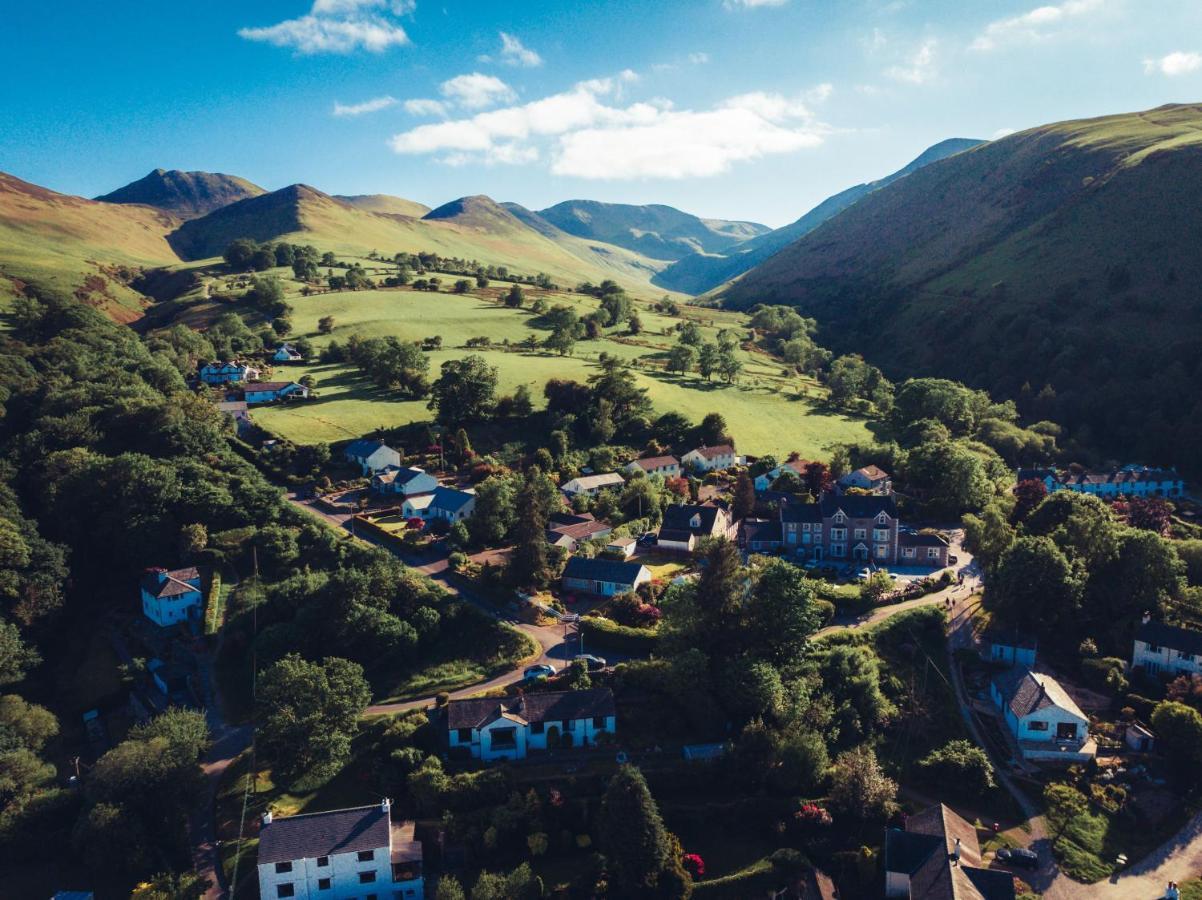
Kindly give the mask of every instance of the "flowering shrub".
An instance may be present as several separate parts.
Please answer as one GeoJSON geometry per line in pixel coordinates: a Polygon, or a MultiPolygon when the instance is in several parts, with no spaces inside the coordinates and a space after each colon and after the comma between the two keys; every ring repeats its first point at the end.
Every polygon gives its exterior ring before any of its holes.
{"type": "Polygon", "coordinates": [[[705,874],[705,864],[703,859],[696,853],[683,854],[682,863],[684,867],[695,880],[705,874]]]}
{"type": "Polygon", "coordinates": [[[831,825],[833,820],[829,812],[824,808],[815,804],[804,804],[794,815],[795,820],[802,826],[826,827],[831,825]]]}

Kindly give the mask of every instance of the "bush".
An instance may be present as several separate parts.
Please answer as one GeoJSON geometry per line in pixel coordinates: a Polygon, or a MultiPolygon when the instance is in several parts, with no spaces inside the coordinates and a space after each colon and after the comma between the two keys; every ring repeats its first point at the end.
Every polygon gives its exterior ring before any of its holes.
{"type": "Polygon", "coordinates": [[[1125,675],[1125,663],[1122,659],[1110,657],[1098,659],[1090,658],[1082,660],[1081,665],[1083,675],[1087,684],[1097,690],[1118,693],[1122,693],[1127,690],[1128,684],[1125,675]]]}
{"type": "Polygon", "coordinates": [[[659,637],[657,632],[653,630],[624,626],[597,616],[585,616],[580,621],[580,627],[587,643],[624,652],[635,654],[653,653],[658,647],[659,637]]]}
{"type": "Polygon", "coordinates": [[[984,751],[968,740],[952,740],[941,748],[933,751],[917,764],[933,783],[941,784],[950,792],[959,791],[965,799],[977,799],[996,786],[993,767],[984,751]]]}
{"type": "Polygon", "coordinates": [[[824,627],[830,624],[835,615],[836,609],[835,604],[826,599],[817,599],[813,601],[813,606],[819,615],[820,627],[824,627]]]}

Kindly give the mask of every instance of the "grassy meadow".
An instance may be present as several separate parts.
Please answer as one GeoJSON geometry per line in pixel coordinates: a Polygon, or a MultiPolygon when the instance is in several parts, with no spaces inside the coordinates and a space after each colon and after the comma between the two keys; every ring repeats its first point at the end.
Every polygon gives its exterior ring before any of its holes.
{"type": "MultiPolygon", "coordinates": [[[[499,370],[499,392],[508,394],[524,383],[541,405],[543,384],[552,377],[584,381],[597,371],[601,352],[626,358],[635,368],[636,378],[648,391],[657,412],[676,411],[695,421],[716,410],[724,415],[740,449],[753,454],[798,452],[818,456],[835,443],[863,439],[868,435],[863,421],[817,408],[824,391],[811,380],[781,377],[779,365],[765,356],[743,352],[745,369],[735,385],[706,381],[694,372],[684,377],[663,371],[662,360],[676,336],[662,334],[679,320],[653,312],[649,305],[636,304],[645,331],[633,337],[616,328],[602,340],[578,342],[574,355],[565,358],[540,350],[526,351],[500,346],[505,340],[514,346],[532,333],[541,340],[548,332],[529,310],[513,310],[499,304],[500,286],[469,295],[433,294],[403,289],[335,293],[291,298],[295,336],[306,335],[320,348],[333,339],[344,341],[354,333],[366,337],[394,335],[405,341],[440,335],[443,349],[429,353],[432,379],[444,361],[478,351],[499,370]],[[490,349],[464,350],[467,339],[487,335],[494,344],[490,349]],[[336,319],[331,336],[317,334],[317,320],[327,315],[336,319]]],[[[253,414],[260,425],[279,436],[301,443],[344,441],[378,429],[395,427],[431,418],[425,401],[396,401],[363,378],[352,365],[317,364],[276,368],[275,377],[299,378],[310,373],[317,381],[317,400],[262,409],[253,414]]],[[[707,338],[744,321],[743,315],[691,308],[685,313],[699,320],[707,338]]],[[[583,315],[597,307],[596,299],[583,295],[526,290],[529,300],[542,295],[548,302],[574,304],[583,315]]]]}

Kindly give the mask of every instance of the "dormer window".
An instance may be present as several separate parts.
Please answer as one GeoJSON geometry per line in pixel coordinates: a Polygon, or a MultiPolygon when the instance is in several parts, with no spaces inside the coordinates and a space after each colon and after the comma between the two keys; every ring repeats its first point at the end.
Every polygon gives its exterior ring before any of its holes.
{"type": "Polygon", "coordinates": [[[833,521],[840,524],[844,523],[846,520],[845,514],[841,511],[837,511],[833,517],[833,521]]]}
{"type": "Polygon", "coordinates": [[[694,514],[690,520],[690,528],[699,528],[701,525],[701,518],[699,514],[694,514]]]}
{"type": "Polygon", "coordinates": [[[887,523],[888,517],[886,513],[882,511],[878,516],[876,520],[878,524],[883,525],[887,523]]]}

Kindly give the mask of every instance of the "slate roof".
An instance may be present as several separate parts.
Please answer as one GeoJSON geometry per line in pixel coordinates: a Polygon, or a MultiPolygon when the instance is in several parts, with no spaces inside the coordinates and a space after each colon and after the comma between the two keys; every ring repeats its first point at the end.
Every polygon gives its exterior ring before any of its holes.
{"type": "Polygon", "coordinates": [[[1015,897],[1012,876],[1004,872],[996,872],[981,868],[980,848],[975,829],[972,825],[945,805],[939,804],[907,819],[905,831],[891,830],[886,833],[885,852],[885,867],[887,871],[904,873],[910,877],[910,896],[927,900],[1011,900],[1015,897]],[[952,858],[958,851],[958,859],[952,858]]]}
{"type": "Polygon", "coordinates": [[[679,461],[677,457],[670,455],[659,456],[637,459],[628,464],[636,466],[646,472],[659,468],[673,466],[679,466],[679,461]]]}
{"type": "Polygon", "coordinates": [[[403,485],[422,475],[426,474],[424,470],[414,467],[399,468],[394,466],[389,466],[372,477],[382,483],[393,483],[403,485]]]}
{"type": "Polygon", "coordinates": [[[599,474],[582,476],[572,479],[564,485],[565,491],[569,485],[574,485],[580,490],[588,491],[593,489],[624,484],[624,480],[620,474],[616,473],[599,474]]]}
{"type": "Polygon", "coordinates": [[[745,539],[748,544],[774,542],[779,544],[782,540],[781,524],[779,520],[751,520],[745,519],[742,526],[745,539]]]}
{"type": "Polygon", "coordinates": [[[661,535],[665,531],[683,531],[701,536],[713,534],[720,507],[701,505],[671,505],[664,510],[661,527],[661,535]],[[696,527],[691,526],[690,521],[694,515],[700,515],[700,525],[696,527]]]}
{"type": "Polygon", "coordinates": [[[1140,624],[1135,634],[1135,638],[1146,643],[1162,646],[1187,653],[1202,656],[1202,632],[1173,626],[1160,622],[1150,622],[1140,624]]]}
{"type": "Polygon", "coordinates": [[[1019,468],[1016,473],[1016,480],[1019,482],[1031,480],[1045,481],[1049,476],[1054,480],[1059,480],[1059,477],[1055,470],[1043,468],[1019,468]]]}
{"type": "Polygon", "coordinates": [[[271,382],[259,382],[247,383],[244,388],[245,391],[253,393],[259,392],[278,391],[290,386],[300,386],[296,382],[288,381],[275,381],[271,382]]]}
{"type": "Polygon", "coordinates": [[[568,560],[563,573],[563,578],[608,582],[619,584],[634,584],[639,573],[644,568],[641,564],[596,558],[592,559],[575,556],[568,560]]]}
{"type": "Polygon", "coordinates": [[[851,519],[873,519],[883,511],[891,518],[897,519],[896,501],[892,495],[838,495],[828,492],[818,502],[824,518],[832,516],[840,509],[851,519]]]}
{"type": "Polygon", "coordinates": [[[429,507],[452,512],[457,512],[470,502],[475,497],[474,493],[443,486],[439,486],[433,493],[433,499],[429,507]]]}
{"type": "Polygon", "coordinates": [[[694,537],[693,532],[688,530],[661,528],[657,535],[658,540],[686,544],[694,537]]]}
{"type": "Polygon", "coordinates": [[[159,584],[157,573],[149,572],[142,578],[142,587],[154,597],[159,598],[177,596],[187,593],[200,591],[199,587],[187,582],[201,578],[199,571],[195,566],[166,572],[166,580],[159,584]]]}
{"type": "Polygon", "coordinates": [[[611,525],[606,522],[592,519],[579,522],[565,524],[552,521],[547,529],[548,539],[553,542],[559,537],[566,537],[576,540],[585,540],[608,534],[613,530],[611,525]]]}
{"type": "Polygon", "coordinates": [[[568,721],[598,717],[611,717],[617,715],[612,692],[607,687],[578,691],[528,693],[518,697],[502,698],[474,698],[450,701],[447,710],[447,725],[448,729],[479,728],[500,717],[506,717],[525,723],[568,721]]]}
{"type": "Polygon", "coordinates": [[[901,531],[898,536],[899,540],[899,545],[906,546],[924,546],[947,547],[949,544],[947,538],[942,535],[909,531],[901,531]]]}
{"type": "Polygon", "coordinates": [[[995,677],[994,682],[1010,710],[1020,719],[1033,713],[1051,707],[1061,708],[1087,722],[1087,717],[1056,680],[1047,675],[1018,668],[995,677]]]}
{"type": "Polygon", "coordinates": [[[819,523],[823,521],[823,509],[819,503],[790,502],[780,507],[780,518],[782,522],[800,523],[804,522],[819,523]]]}
{"type": "Polygon", "coordinates": [[[348,456],[360,459],[367,458],[380,448],[391,449],[383,440],[377,439],[357,439],[346,446],[344,453],[348,456]]]}
{"type": "Polygon", "coordinates": [[[871,464],[856,470],[853,474],[858,474],[862,475],[871,481],[875,481],[890,478],[889,474],[875,465],[871,464]]]}
{"type": "Polygon", "coordinates": [[[259,865],[369,850],[385,849],[389,847],[390,815],[380,804],[370,806],[277,818],[260,828],[258,858],[259,865]]]}

